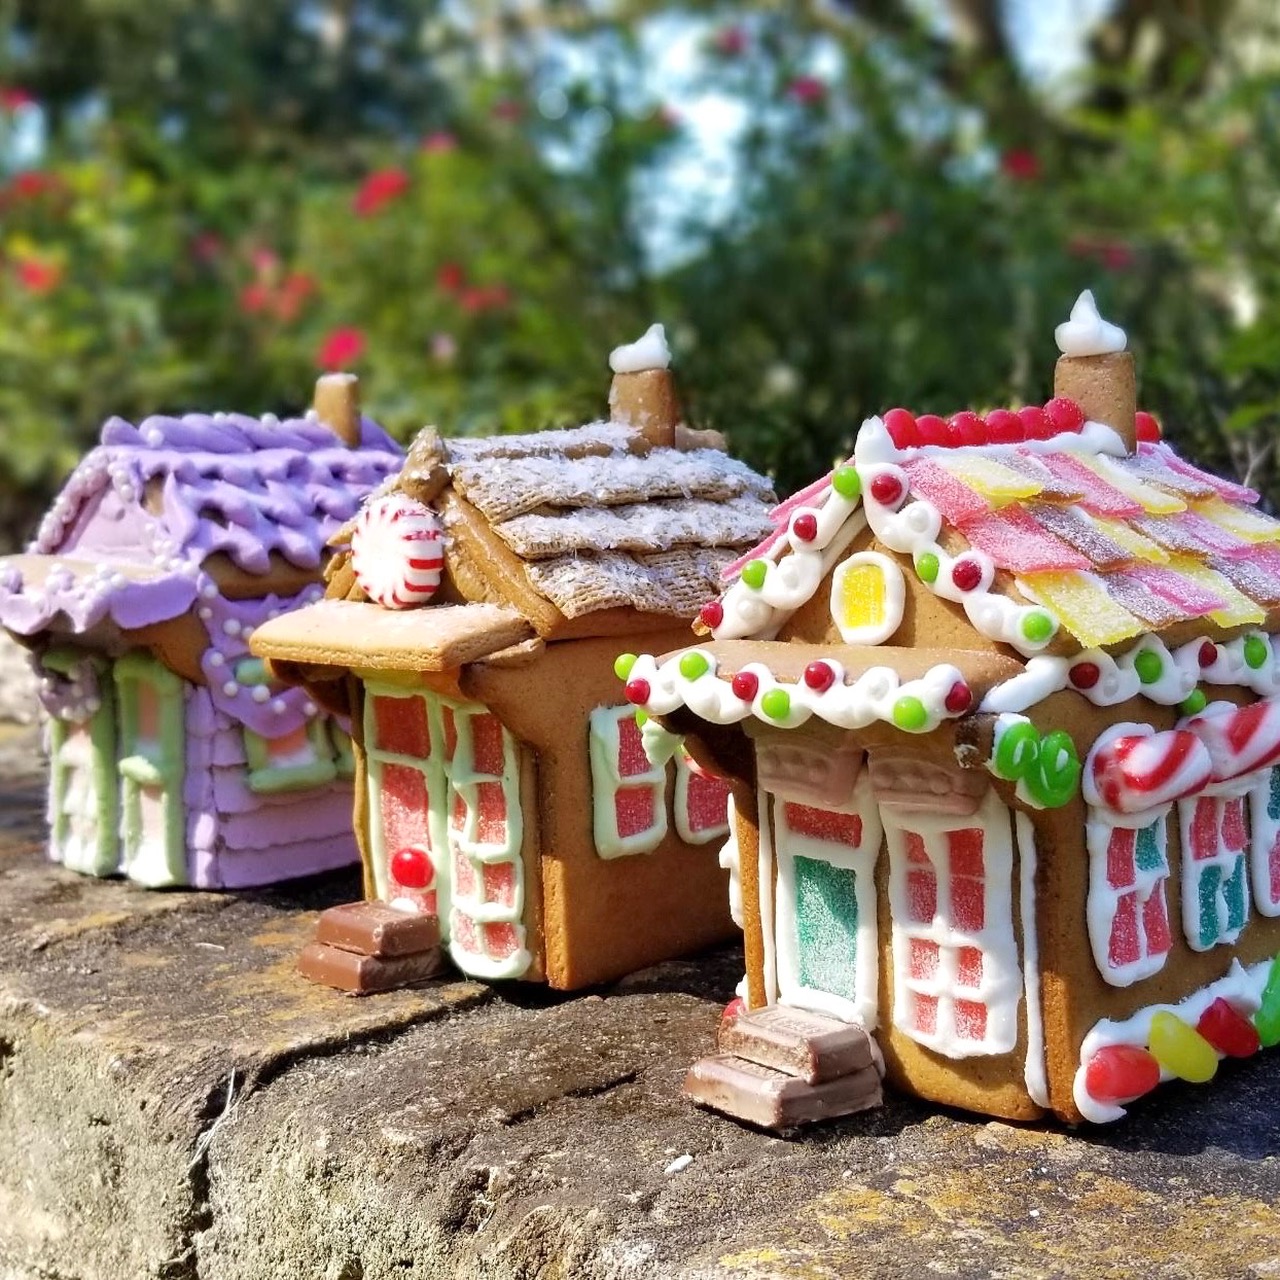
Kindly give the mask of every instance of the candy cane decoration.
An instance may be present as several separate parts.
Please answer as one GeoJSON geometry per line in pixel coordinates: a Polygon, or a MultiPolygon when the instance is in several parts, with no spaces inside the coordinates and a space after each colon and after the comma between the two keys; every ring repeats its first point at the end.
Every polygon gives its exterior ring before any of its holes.
{"type": "Polygon", "coordinates": [[[429,508],[403,494],[393,494],[369,501],[360,512],[351,539],[352,567],[358,583],[370,600],[390,609],[406,609],[428,603],[439,587],[443,566],[443,527],[438,517],[429,508]]]}

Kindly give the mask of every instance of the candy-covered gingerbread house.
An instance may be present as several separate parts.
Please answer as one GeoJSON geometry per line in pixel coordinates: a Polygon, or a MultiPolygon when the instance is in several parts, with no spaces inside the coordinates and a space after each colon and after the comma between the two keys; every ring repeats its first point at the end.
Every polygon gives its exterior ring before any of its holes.
{"type": "Polygon", "coordinates": [[[100,876],[121,874],[150,887],[232,888],[267,883],[348,864],[357,857],[350,826],[352,759],[347,734],[302,691],[277,686],[247,648],[254,626],[321,595],[327,537],[354,513],[363,497],[399,468],[403,451],[374,424],[355,413],[353,379],[321,380],[316,405],[327,421],[219,413],[147,418],[136,427],[118,418],[105,423],[100,441],[70,476],[27,552],[0,560],[0,623],[32,649],[50,722],[50,856],[72,870],[100,876]]]}
{"type": "MultiPolygon", "coordinates": [[[[1162,1079],[1208,1080],[1222,1060],[1280,1040],[1280,811],[1280,523],[1256,510],[1257,493],[1186,463],[1135,408],[1134,369],[1122,332],[1100,319],[1087,293],[1060,330],[1055,399],[1042,407],[940,418],[895,410],[863,423],[850,460],[775,510],[776,530],[735,567],[725,592],[701,611],[705,642],[667,656],[620,659],[628,697],[707,763],[735,777],[735,901],[746,944],[745,1004],[804,1010],[788,1033],[804,1038],[810,1013],[858,1025],[875,1035],[890,1083],[924,1097],[1005,1117],[1109,1120],[1162,1079]]],[[[732,1112],[755,1116],[760,1091],[780,1087],[768,1070],[721,1055],[691,1074],[690,1091],[732,1112]]]]}
{"type": "MultiPolygon", "coordinates": [[[[572,429],[478,439],[442,439],[430,428],[419,436],[395,485],[372,500],[348,531],[350,549],[333,562],[327,600],[258,629],[252,645],[284,679],[303,680],[319,699],[351,711],[358,769],[356,824],[365,858],[367,895],[410,913],[435,915],[456,966],[475,977],[541,979],[562,990],[598,982],[724,938],[732,931],[716,851],[727,833],[726,788],[678,759],[655,767],[643,755],[638,727],[613,674],[614,655],[634,636],[668,647],[686,639],[690,620],[724,568],[769,529],[770,482],[727,455],[715,433],[689,431],[681,422],[659,327],[639,343],[613,353],[612,420],[572,429]]],[[[303,971],[334,986],[366,990],[429,973],[410,957],[380,954],[311,947],[303,971]]]]}

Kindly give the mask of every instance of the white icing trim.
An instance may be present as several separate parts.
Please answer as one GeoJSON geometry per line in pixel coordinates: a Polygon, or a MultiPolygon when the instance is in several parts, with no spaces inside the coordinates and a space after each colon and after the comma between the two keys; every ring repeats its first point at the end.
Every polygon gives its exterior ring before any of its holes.
{"type": "MultiPolygon", "coordinates": [[[[1196,687],[1199,677],[1198,659],[1192,667],[1185,656],[1179,662],[1155,634],[1146,634],[1117,660],[1120,671],[1131,673],[1138,692],[1159,705],[1175,706],[1183,702],[1196,687]],[[1143,682],[1137,672],[1137,663],[1143,653],[1154,653],[1161,663],[1161,673],[1158,679],[1149,683],[1143,682]]],[[[1185,654],[1185,645],[1178,652],[1185,654]]]]}
{"type": "Polygon", "coordinates": [[[1218,787],[1213,787],[1178,803],[1179,827],[1181,842],[1181,899],[1183,932],[1187,944],[1193,951],[1205,952],[1219,945],[1235,943],[1248,921],[1250,892],[1247,879],[1248,831],[1244,831],[1245,841],[1240,850],[1227,849],[1222,831],[1228,804],[1240,804],[1241,823],[1248,823],[1247,803],[1238,781],[1228,787],[1224,795],[1218,787]],[[1199,885],[1204,871],[1215,867],[1219,873],[1214,906],[1217,927],[1213,939],[1206,944],[1200,936],[1201,912],[1199,885]],[[1202,804],[1212,806],[1216,852],[1209,858],[1195,858],[1192,846],[1192,829],[1195,824],[1197,811],[1202,804]],[[1242,884],[1243,917],[1238,927],[1231,929],[1228,925],[1228,905],[1226,901],[1226,883],[1237,874],[1245,878],[1242,884]]]}
{"type": "Polygon", "coordinates": [[[1271,883],[1271,854],[1280,839],[1280,819],[1271,818],[1268,807],[1273,779],[1280,784],[1280,764],[1256,774],[1249,797],[1250,809],[1250,875],[1253,885],[1254,905],[1260,914],[1272,918],[1280,915],[1280,894],[1273,900],[1270,893],[1271,883]]]}
{"type": "Polygon", "coordinates": [[[1124,352],[1127,346],[1127,336],[1122,328],[1103,319],[1097,307],[1092,291],[1086,288],[1078,297],[1072,308],[1069,320],[1055,327],[1055,340],[1061,353],[1068,357],[1086,357],[1124,352]]]}
{"type": "Polygon", "coordinates": [[[609,366],[614,373],[635,373],[670,368],[671,354],[666,340],[664,324],[654,322],[640,338],[631,343],[621,345],[613,349],[609,356],[609,366]]]}
{"type": "Polygon", "coordinates": [[[686,844],[695,845],[706,844],[726,834],[730,828],[730,820],[712,826],[696,829],[691,825],[689,813],[689,791],[696,783],[720,787],[726,797],[726,805],[731,796],[727,783],[699,772],[691,763],[685,752],[681,750],[675,753],[675,783],[673,803],[674,825],[679,836],[686,844]]]}
{"type": "Polygon", "coordinates": [[[773,844],[767,793],[758,788],[757,795],[758,847],[757,868],[757,887],[762,944],[763,978],[765,1005],[777,1004],[778,994],[776,958],[774,942],[776,925],[773,897],[773,844]]]}
{"type": "Polygon", "coordinates": [[[1014,814],[1015,831],[1019,865],[1019,905],[1022,936],[1022,955],[1027,1046],[1023,1077],[1031,1100],[1043,1107],[1049,1106],[1039,961],[1035,881],[1037,866],[1037,852],[1033,825],[1027,814],[1020,812],[1014,814]]]}
{"type": "Polygon", "coordinates": [[[863,552],[848,557],[837,566],[831,580],[830,603],[832,617],[845,643],[861,645],[878,645],[889,639],[897,630],[903,618],[906,591],[903,572],[896,563],[883,554],[872,552],[863,552]],[[883,594],[883,615],[878,623],[848,625],[844,620],[843,610],[839,606],[845,577],[852,571],[868,566],[878,569],[881,575],[883,594]]]}
{"type": "Polygon", "coordinates": [[[719,866],[728,873],[728,897],[731,918],[740,930],[744,928],[741,877],[741,852],[738,836],[735,801],[731,791],[727,802],[729,821],[729,835],[719,851],[717,859],[719,866]]]}
{"type": "Polygon", "coordinates": [[[634,720],[634,707],[595,707],[589,716],[589,751],[592,773],[592,812],[595,849],[600,858],[608,859],[650,852],[660,844],[668,830],[665,792],[666,780],[666,763],[655,764],[650,756],[651,768],[643,773],[623,776],[620,769],[621,725],[624,720],[634,720]],[[624,837],[618,832],[615,797],[620,788],[650,787],[654,796],[654,823],[643,831],[624,837]]]}

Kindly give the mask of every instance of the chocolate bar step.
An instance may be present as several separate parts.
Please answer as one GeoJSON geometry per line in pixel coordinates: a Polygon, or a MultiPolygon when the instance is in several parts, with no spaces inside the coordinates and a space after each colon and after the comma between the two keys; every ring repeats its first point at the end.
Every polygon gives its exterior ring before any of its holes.
{"type": "Polygon", "coordinates": [[[323,944],[313,943],[305,947],[299,956],[298,969],[303,976],[316,983],[336,988],[353,995],[370,994],[412,985],[437,975],[444,966],[443,952],[439,947],[407,956],[388,958],[361,955],[323,944]]]}
{"type": "Polygon", "coordinates": [[[880,1079],[874,1066],[815,1086],[769,1067],[726,1055],[716,1055],[697,1062],[687,1074],[684,1093],[699,1104],[732,1117],[769,1129],[778,1130],[843,1116],[882,1104],[880,1079]]]}
{"type": "Polygon", "coordinates": [[[777,1070],[811,1084],[833,1079],[871,1066],[875,1058],[871,1038],[864,1029],[828,1016],[779,1005],[773,1005],[742,1014],[722,1025],[716,1042],[719,1051],[777,1070]]]}
{"type": "Polygon", "coordinates": [[[397,910],[381,902],[363,901],[339,905],[323,912],[318,921],[315,937],[318,943],[366,956],[399,957],[428,951],[440,944],[439,920],[434,916],[397,910]]]}

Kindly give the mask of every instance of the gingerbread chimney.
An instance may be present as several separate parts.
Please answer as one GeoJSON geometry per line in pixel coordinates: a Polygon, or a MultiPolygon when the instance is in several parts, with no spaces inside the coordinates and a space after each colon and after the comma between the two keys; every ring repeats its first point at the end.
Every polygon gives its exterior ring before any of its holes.
{"type": "Polygon", "coordinates": [[[1136,378],[1133,357],[1127,348],[1125,331],[1101,318],[1091,291],[1086,289],[1078,298],[1067,321],[1056,327],[1055,337],[1061,353],[1055,369],[1054,396],[1070,398],[1079,404],[1087,420],[1103,423],[1116,431],[1129,454],[1136,451],[1136,378]]]}
{"type": "Polygon", "coordinates": [[[637,342],[615,348],[608,359],[614,374],[609,395],[611,421],[631,426],[653,445],[672,447],[676,444],[676,428],[683,418],[670,369],[670,354],[662,324],[653,324],[637,342]]]}
{"type": "Polygon", "coordinates": [[[323,374],[317,381],[313,399],[313,409],[317,418],[326,425],[349,447],[358,446],[361,436],[361,418],[359,400],[359,381],[357,375],[346,373],[323,374]]]}

